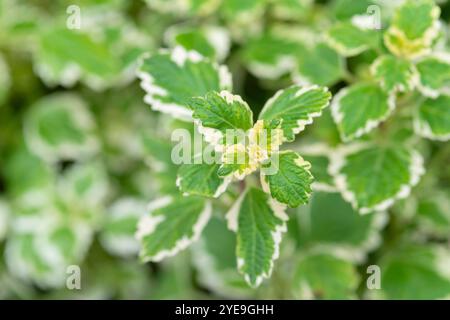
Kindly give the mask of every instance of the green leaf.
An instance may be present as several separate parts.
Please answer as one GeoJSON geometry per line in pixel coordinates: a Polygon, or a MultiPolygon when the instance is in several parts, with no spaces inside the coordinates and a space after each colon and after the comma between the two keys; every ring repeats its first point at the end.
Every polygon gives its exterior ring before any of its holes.
{"type": "Polygon", "coordinates": [[[218,171],[221,164],[211,164],[203,163],[197,164],[194,163],[181,165],[179,169],[176,183],[182,193],[186,195],[195,195],[218,198],[226,189],[231,180],[226,178],[224,179],[218,176],[218,171]]]}
{"type": "Polygon", "coordinates": [[[310,171],[311,164],[303,159],[300,155],[292,151],[284,151],[272,157],[271,162],[275,162],[268,165],[264,165],[261,174],[261,180],[266,192],[270,193],[271,197],[281,203],[286,204],[290,207],[296,207],[302,204],[306,204],[308,201],[312,191],[311,188],[313,177],[310,171]],[[273,167],[270,173],[264,174],[266,169],[272,165],[273,167]]]}
{"type": "Polygon", "coordinates": [[[211,214],[211,204],[196,196],[183,197],[165,196],[149,204],[148,209],[148,214],[140,219],[136,236],[140,240],[141,246],[140,257],[142,261],[146,262],[151,261],[157,262],[167,257],[173,256],[183,249],[187,248],[190,244],[198,239],[211,214]]]}
{"type": "Polygon", "coordinates": [[[362,136],[376,127],[389,116],[395,107],[395,95],[384,92],[378,85],[371,83],[359,83],[343,89],[335,96],[331,106],[332,114],[341,136],[342,140],[349,141],[362,136]]]}
{"type": "Polygon", "coordinates": [[[146,210],[146,203],[139,199],[135,198],[120,198],[113,203],[107,210],[107,214],[105,223],[100,235],[100,239],[101,243],[106,250],[112,254],[122,257],[128,257],[136,255],[139,250],[139,242],[135,239],[135,235],[139,218],[145,214],[146,210]]]}
{"type": "Polygon", "coordinates": [[[245,281],[237,271],[236,258],[236,237],[234,233],[227,229],[225,221],[213,216],[204,230],[201,237],[197,243],[193,245],[192,253],[194,266],[198,271],[198,275],[200,283],[220,296],[234,298],[250,298],[252,293],[245,281]]]}
{"type": "Polygon", "coordinates": [[[38,51],[36,55],[36,69],[38,74],[48,85],[53,86],[59,84],[66,86],[72,86],[81,77],[85,77],[87,83],[94,87],[101,87],[104,82],[116,76],[120,70],[120,62],[108,49],[104,43],[94,40],[87,34],[67,29],[52,28],[40,35],[38,51]]]}
{"type": "Polygon", "coordinates": [[[392,299],[445,299],[450,293],[450,279],[447,266],[450,260],[450,255],[447,248],[433,245],[424,246],[414,245],[410,245],[404,247],[398,248],[388,254],[380,261],[381,275],[381,290],[373,290],[372,294],[376,295],[375,298],[392,299]]]}
{"type": "Polygon", "coordinates": [[[296,149],[302,156],[307,162],[311,163],[311,172],[314,178],[314,181],[312,185],[313,190],[329,192],[335,192],[336,188],[334,185],[333,177],[328,173],[328,169],[330,162],[330,157],[332,150],[329,146],[324,144],[318,143],[316,144],[306,145],[296,149]]]}
{"type": "Polygon", "coordinates": [[[165,35],[166,41],[172,46],[180,45],[189,51],[191,50],[199,52],[203,56],[216,60],[216,59],[221,61],[225,59],[228,54],[230,47],[230,39],[227,30],[223,28],[215,26],[206,26],[201,28],[197,28],[182,26],[183,27],[175,26],[168,29],[165,35]]]}
{"type": "Polygon", "coordinates": [[[340,55],[333,49],[324,43],[318,43],[313,47],[298,55],[298,64],[297,69],[294,70],[293,75],[294,82],[302,84],[315,84],[325,86],[331,86],[338,82],[344,76],[344,61],[340,55]]]}
{"type": "Polygon", "coordinates": [[[42,98],[32,105],[25,119],[25,138],[28,148],[34,153],[46,161],[53,162],[60,160],[73,160],[87,158],[97,153],[100,147],[99,142],[96,136],[96,125],[93,117],[85,103],[78,96],[68,93],[58,93],[42,98]]]}
{"type": "Polygon", "coordinates": [[[274,260],[278,258],[279,252],[279,245],[281,241],[281,234],[286,231],[286,221],[288,218],[284,211],[284,207],[273,201],[270,197],[260,189],[250,188],[239,198],[227,215],[228,223],[228,227],[237,233],[237,250],[236,248],[238,271],[244,275],[246,281],[250,286],[255,287],[259,286],[264,278],[270,277],[272,270],[274,260]]]}
{"type": "Polygon", "coordinates": [[[417,213],[414,219],[419,230],[427,235],[433,236],[437,235],[446,238],[450,235],[450,199],[446,192],[437,192],[434,195],[425,197],[418,202],[417,209],[417,213]]]}
{"type": "Polygon", "coordinates": [[[311,124],[314,118],[320,116],[324,108],[327,107],[331,98],[331,94],[327,88],[316,86],[308,86],[304,87],[295,85],[286,89],[278,91],[273,97],[266,102],[259,116],[259,119],[268,120],[282,120],[281,127],[284,132],[284,140],[291,141],[295,140],[295,135],[304,130],[305,126],[311,124]]]}
{"type": "Polygon", "coordinates": [[[421,59],[416,65],[419,75],[418,89],[425,95],[432,98],[437,98],[441,94],[450,94],[450,55],[443,53],[435,54],[421,59]]]}
{"type": "Polygon", "coordinates": [[[242,53],[242,58],[251,73],[258,77],[266,79],[278,79],[283,75],[291,71],[295,64],[295,57],[300,50],[300,45],[288,39],[284,39],[271,34],[265,34],[260,37],[249,40],[245,46],[242,53]]]}
{"type": "Polygon", "coordinates": [[[418,75],[414,65],[409,61],[390,55],[380,56],[372,65],[371,70],[372,74],[376,80],[380,83],[381,87],[388,92],[408,92],[413,90],[417,82],[418,75]]]}
{"type": "Polygon", "coordinates": [[[160,52],[144,59],[138,71],[138,76],[141,80],[141,86],[147,93],[144,99],[155,110],[170,114],[178,119],[190,121],[192,112],[188,107],[188,104],[193,97],[202,96],[211,91],[231,90],[231,76],[225,66],[218,66],[194,51],[186,51],[182,46],[177,46],[170,52],[160,52]]]}
{"type": "Polygon", "coordinates": [[[378,46],[380,39],[380,33],[378,30],[366,29],[361,28],[350,22],[339,22],[329,29],[326,35],[326,39],[327,43],[345,57],[349,57],[357,55],[371,48],[375,48],[378,46]]]}
{"type": "Polygon", "coordinates": [[[359,262],[364,261],[367,253],[380,245],[382,239],[380,231],[385,225],[387,221],[387,214],[383,212],[361,215],[356,211],[352,207],[348,202],[344,201],[339,193],[321,192],[314,192],[311,198],[309,205],[297,208],[298,228],[298,241],[302,248],[314,246],[327,250],[327,252],[338,252],[343,256],[352,261],[359,262]]]}
{"type": "Polygon", "coordinates": [[[426,54],[430,52],[433,42],[439,34],[439,22],[440,8],[435,4],[433,0],[407,0],[396,10],[390,27],[384,35],[384,41],[389,50],[397,56],[413,59],[426,54]]]}
{"type": "Polygon", "coordinates": [[[193,111],[192,115],[200,133],[204,135],[206,141],[215,145],[219,143],[224,136],[226,136],[227,130],[234,130],[232,132],[239,130],[246,131],[252,127],[253,121],[253,114],[247,103],[243,101],[241,97],[237,95],[233,95],[227,91],[221,91],[220,93],[216,92],[209,92],[203,97],[198,97],[194,98],[189,102],[189,106],[193,111]]]}
{"type": "Polygon", "coordinates": [[[414,119],[415,131],[422,136],[429,139],[443,141],[448,141],[450,138],[450,96],[443,95],[435,99],[427,99],[420,104],[414,119]]]}
{"type": "Polygon", "coordinates": [[[424,173],[423,160],[420,154],[414,150],[409,150],[400,146],[391,147],[385,146],[366,146],[359,149],[355,148],[348,148],[348,150],[338,152],[333,156],[330,171],[334,176],[336,185],[344,198],[363,214],[375,211],[382,211],[387,209],[393,204],[395,200],[404,198],[408,196],[412,187],[418,183],[421,175],[424,173]]]}
{"type": "Polygon", "coordinates": [[[359,277],[356,268],[349,262],[333,255],[321,253],[312,253],[302,257],[295,268],[295,273],[293,282],[293,286],[297,298],[302,299],[352,299],[356,298],[356,291],[359,281],[359,277]]]}

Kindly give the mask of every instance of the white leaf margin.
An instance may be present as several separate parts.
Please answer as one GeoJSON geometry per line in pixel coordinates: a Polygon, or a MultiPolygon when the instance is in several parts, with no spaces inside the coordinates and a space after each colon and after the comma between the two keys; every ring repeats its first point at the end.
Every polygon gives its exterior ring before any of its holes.
{"type": "MultiPolygon", "coordinates": [[[[178,239],[174,246],[169,248],[164,249],[151,256],[141,256],[143,262],[158,262],[166,258],[174,256],[179,252],[185,249],[192,243],[198,240],[204,227],[205,227],[211,216],[212,212],[212,205],[210,201],[206,201],[203,209],[199,216],[197,221],[193,226],[193,235],[190,237],[184,236],[180,239],[178,239]]],[[[170,196],[165,196],[149,203],[147,209],[147,214],[139,220],[137,230],[135,236],[137,240],[141,241],[146,236],[152,234],[160,223],[164,221],[164,216],[152,216],[152,213],[156,210],[165,207],[174,201],[174,198],[170,196]]]]}
{"type": "MultiPolygon", "coordinates": [[[[352,140],[360,137],[368,133],[377,127],[381,123],[385,121],[392,113],[396,107],[396,96],[395,92],[390,92],[392,93],[388,93],[388,98],[387,102],[388,108],[384,115],[377,119],[369,119],[365,122],[364,126],[361,127],[355,132],[350,135],[345,135],[339,130],[338,130],[341,138],[344,142],[348,142],[352,140]]],[[[341,111],[341,99],[348,95],[351,87],[347,87],[342,89],[335,95],[333,100],[331,104],[331,113],[335,123],[339,125],[343,121],[345,116],[341,111]]]]}
{"type": "Polygon", "coordinates": [[[353,208],[361,214],[367,214],[373,212],[387,211],[395,202],[397,200],[403,199],[408,197],[413,187],[418,184],[421,176],[425,173],[424,160],[420,153],[415,150],[410,150],[410,167],[409,165],[410,178],[407,184],[401,185],[397,193],[375,205],[371,207],[359,207],[357,202],[355,193],[349,189],[346,176],[339,171],[346,165],[346,157],[351,154],[358,152],[371,146],[368,144],[352,144],[337,149],[333,152],[329,168],[329,172],[334,178],[335,183],[343,198],[352,205],[353,208]]]}
{"type": "MultiPolygon", "coordinates": [[[[287,206],[279,202],[267,195],[268,200],[267,204],[273,212],[275,216],[281,220],[281,224],[276,225],[274,231],[272,231],[272,239],[274,243],[274,251],[270,260],[270,264],[269,269],[256,276],[256,280],[254,285],[251,284],[249,274],[244,274],[244,278],[249,285],[253,287],[258,287],[265,278],[270,278],[274,265],[274,261],[278,259],[279,255],[279,247],[282,240],[282,234],[287,231],[287,227],[286,223],[289,218],[285,211],[286,211],[287,206]]],[[[238,217],[242,202],[248,192],[248,189],[241,194],[226,215],[227,225],[230,230],[236,232],[238,231],[238,217]]],[[[245,260],[243,257],[237,256],[237,265],[239,273],[243,273],[242,268],[245,264],[245,260]]]]}
{"type": "MultiPolygon", "coordinates": [[[[292,129],[293,135],[297,135],[304,130],[306,126],[312,124],[315,118],[322,116],[322,110],[329,106],[330,100],[326,104],[321,111],[315,112],[308,114],[308,119],[298,119],[296,123],[298,125],[292,129]]],[[[324,86],[313,85],[309,85],[303,86],[298,84],[294,84],[298,89],[296,93],[295,92],[295,97],[298,97],[310,91],[314,90],[321,89],[323,93],[328,93],[329,91],[328,87],[324,86]]],[[[281,89],[276,92],[265,104],[260,112],[259,119],[263,119],[264,113],[275,104],[278,98],[283,94],[286,89],[281,89]]],[[[283,137],[283,141],[288,141],[284,136],[283,137]]]]}
{"type": "MultiPolygon", "coordinates": [[[[424,96],[435,99],[442,95],[450,95],[450,85],[439,89],[435,89],[425,85],[421,80],[420,72],[417,70],[418,75],[417,84],[418,89],[424,96]]],[[[442,63],[450,65],[450,54],[446,52],[436,52],[432,54],[425,57],[417,62],[418,65],[424,60],[430,59],[434,59],[442,63]]]]}
{"type": "MultiPolygon", "coordinates": [[[[144,102],[150,105],[153,110],[158,111],[172,115],[173,117],[186,122],[192,122],[192,111],[187,106],[174,103],[170,103],[164,102],[156,98],[156,95],[163,96],[169,95],[166,89],[156,84],[152,75],[141,70],[141,66],[143,65],[145,59],[150,57],[150,54],[145,54],[140,57],[137,70],[137,76],[141,81],[141,88],[147,93],[144,97],[144,102]]],[[[166,49],[160,49],[158,54],[163,55],[170,55],[170,59],[180,67],[184,66],[186,61],[190,61],[196,63],[210,60],[204,57],[196,51],[192,50],[187,50],[181,46],[176,46],[171,52],[166,49]]],[[[220,85],[221,89],[232,89],[232,76],[227,66],[211,62],[214,68],[218,73],[220,85]]]]}
{"type": "MultiPolygon", "coordinates": [[[[446,134],[435,134],[426,120],[427,119],[422,119],[419,114],[419,110],[416,110],[413,120],[413,125],[415,133],[424,138],[426,138],[432,140],[445,142],[449,140],[450,140],[450,133],[446,134]]],[[[449,94],[444,95],[450,97],[450,91],[449,94]]]]}

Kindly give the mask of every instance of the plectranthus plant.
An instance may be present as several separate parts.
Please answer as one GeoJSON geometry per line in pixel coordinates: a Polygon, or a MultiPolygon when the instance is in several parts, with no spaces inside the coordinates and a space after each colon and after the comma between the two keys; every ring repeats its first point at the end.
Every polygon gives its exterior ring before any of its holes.
{"type": "Polygon", "coordinates": [[[450,8],[448,0],[129,0],[39,1],[0,0],[0,299],[96,298],[155,299],[441,299],[450,297],[450,197],[449,146],[450,64],[448,39],[450,8]],[[67,279],[78,269],[82,288],[69,289],[67,279]]]}
{"type": "Polygon", "coordinates": [[[294,141],[296,135],[305,129],[329,104],[331,96],[327,88],[314,85],[304,86],[294,85],[279,91],[266,102],[256,121],[248,104],[239,96],[232,93],[232,79],[227,68],[219,65],[195,51],[189,51],[179,45],[171,51],[166,51],[144,58],[139,69],[140,84],[146,93],[144,100],[156,110],[169,113],[175,117],[195,123],[195,128],[203,137],[205,144],[210,144],[215,162],[209,163],[203,159],[203,153],[187,154],[187,161],[179,167],[176,181],[180,194],[163,197],[149,204],[149,213],[140,220],[137,235],[142,245],[140,256],[143,261],[158,261],[175,254],[197,240],[211,216],[212,204],[208,198],[218,198],[226,191],[229,184],[237,180],[241,185],[240,195],[231,206],[226,216],[228,228],[236,233],[236,256],[238,269],[250,286],[256,287],[271,274],[274,260],[278,258],[280,243],[289,217],[285,212],[286,207],[294,208],[309,201],[313,176],[310,170],[312,165],[293,150],[280,150],[281,144],[294,141]],[[253,179],[258,171],[260,179],[253,179]]]}

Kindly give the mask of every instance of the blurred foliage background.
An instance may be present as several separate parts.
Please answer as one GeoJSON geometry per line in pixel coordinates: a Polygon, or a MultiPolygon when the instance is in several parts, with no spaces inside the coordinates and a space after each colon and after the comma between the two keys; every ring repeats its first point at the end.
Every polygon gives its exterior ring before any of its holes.
{"type": "MultiPolygon", "coordinates": [[[[170,160],[172,128],[188,126],[152,110],[143,101],[144,94],[136,80],[135,71],[138,59],[143,53],[180,45],[227,64],[233,74],[234,92],[243,96],[257,115],[265,102],[276,90],[292,83],[292,65],[277,59],[285,52],[297,51],[295,65],[315,83],[328,86],[333,93],[350,82],[355,75],[363,79],[374,56],[372,50],[345,60],[324,43],[316,43],[320,33],[334,22],[364,13],[371,4],[380,5],[383,21],[388,20],[394,6],[402,1],[336,0],[325,1],[301,0],[66,0],[0,0],[0,299],[89,299],[268,298],[277,299],[444,298],[450,296],[450,188],[450,145],[440,142],[414,141],[427,160],[427,172],[409,198],[398,202],[387,212],[360,215],[334,190],[327,172],[328,158],[322,150],[336,146],[341,141],[328,109],[293,146],[313,164],[313,174],[323,183],[308,205],[291,210],[288,235],[284,237],[280,255],[271,278],[258,289],[249,289],[236,270],[234,236],[226,227],[223,216],[230,203],[233,191],[214,205],[214,216],[198,242],[177,256],[158,263],[141,264],[137,258],[139,246],[134,237],[137,219],[145,213],[146,204],[160,195],[174,191],[176,169],[170,160]],[[66,289],[68,265],[81,265],[81,290],[66,289]],[[381,290],[369,290],[366,285],[368,265],[378,265],[381,269],[381,290]],[[81,30],[72,30],[66,26],[74,4],[81,10],[81,30]]],[[[450,4],[440,0],[443,21],[447,32],[450,4]]],[[[398,142],[411,128],[401,121],[396,123],[398,142]]]]}

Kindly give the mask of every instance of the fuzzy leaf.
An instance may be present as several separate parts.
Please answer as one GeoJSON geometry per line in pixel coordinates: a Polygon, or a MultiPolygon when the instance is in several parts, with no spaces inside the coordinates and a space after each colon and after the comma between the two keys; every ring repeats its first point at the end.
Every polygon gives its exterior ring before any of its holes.
{"type": "Polygon", "coordinates": [[[253,287],[259,286],[264,278],[270,277],[272,270],[274,260],[278,258],[279,252],[279,245],[281,241],[281,234],[286,231],[286,224],[287,216],[284,212],[284,208],[273,201],[270,197],[260,189],[250,188],[237,201],[227,215],[228,223],[229,228],[237,233],[237,263],[239,272],[243,274],[248,284],[253,287]]]}
{"type": "Polygon", "coordinates": [[[372,73],[376,80],[380,83],[382,88],[388,92],[407,92],[413,90],[414,87],[417,81],[417,72],[413,64],[409,61],[390,55],[386,55],[377,59],[373,64],[371,68],[372,73]]]}
{"type": "Polygon", "coordinates": [[[385,92],[378,85],[371,83],[360,83],[341,90],[334,98],[331,108],[334,120],[337,125],[341,138],[346,142],[359,137],[369,132],[388,117],[395,107],[394,97],[385,92]]]}
{"type": "Polygon", "coordinates": [[[417,63],[416,65],[419,75],[419,90],[425,95],[432,98],[437,98],[441,94],[450,94],[450,55],[444,54],[436,54],[431,56],[426,57],[417,63]]]}
{"type": "Polygon", "coordinates": [[[144,99],[145,102],[151,105],[153,109],[170,114],[175,117],[184,120],[190,121],[192,112],[187,106],[191,98],[204,95],[211,91],[220,91],[223,89],[231,89],[231,76],[225,66],[218,66],[194,51],[186,51],[182,46],[178,46],[170,52],[163,52],[156,54],[144,59],[138,71],[138,75],[141,80],[141,86],[147,93],[144,99]]]}
{"type": "Polygon", "coordinates": [[[433,140],[448,141],[450,138],[450,96],[443,95],[435,99],[427,99],[419,105],[414,123],[416,132],[422,136],[433,140]]]}
{"type": "Polygon", "coordinates": [[[380,40],[379,30],[363,29],[350,22],[340,22],[331,27],[326,34],[326,39],[329,45],[339,52],[342,55],[348,57],[357,55],[369,49],[377,46],[380,40]]]}
{"type": "Polygon", "coordinates": [[[368,146],[361,149],[361,150],[336,153],[333,159],[330,170],[335,177],[335,182],[343,197],[362,213],[368,213],[372,211],[382,211],[390,207],[396,199],[404,198],[408,196],[412,187],[416,185],[424,171],[423,164],[423,160],[419,153],[407,149],[399,146],[392,147],[368,146]]]}
{"type": "Polygon", "coordinates": [[[320,116],[324,108],[327,107],[331,98],[331,95],[327,88],[315,86],[308,86],[304,87],[295,85],[286,89],[278,91],[272,98],[268,100],[260,114],[258,119],[271,120],[281,120],[281,127],[284,132],[284,139],[288,141],[293,141],[296,134],[304,130],[305,126],[311,124],[314,118],[320,116]]]}
{"type": "Polygon", "coordinates": [[[292,151],[281,152],[271,159],[271,162],[276,162],[270,170],[274,172],[265,176],[264,171],[269,165],[264,165],[261,174],[262,184],[270,195],[279,202],[286,204],[290,207],[296,207],[302,204],[306,204],[308,201],[312,191],[311,188],[313,177],[310,171],[311,164],[303,159],[300,155],[292,151]]]}
{"type": "Polygon", "coordinates": [[[140,257],[142,261],[146,262],[151,261],[157,262],[167,257],[173,256],[182,250],[188,247],[192,242],[197,240],[210,217],[211,213],[211,204],[196,196],[182,197],[173,197],[167,196],[154,201],[148,205],[148,214],[140,219],[136,236],[140,240],[141,246],[140,257]]]}

